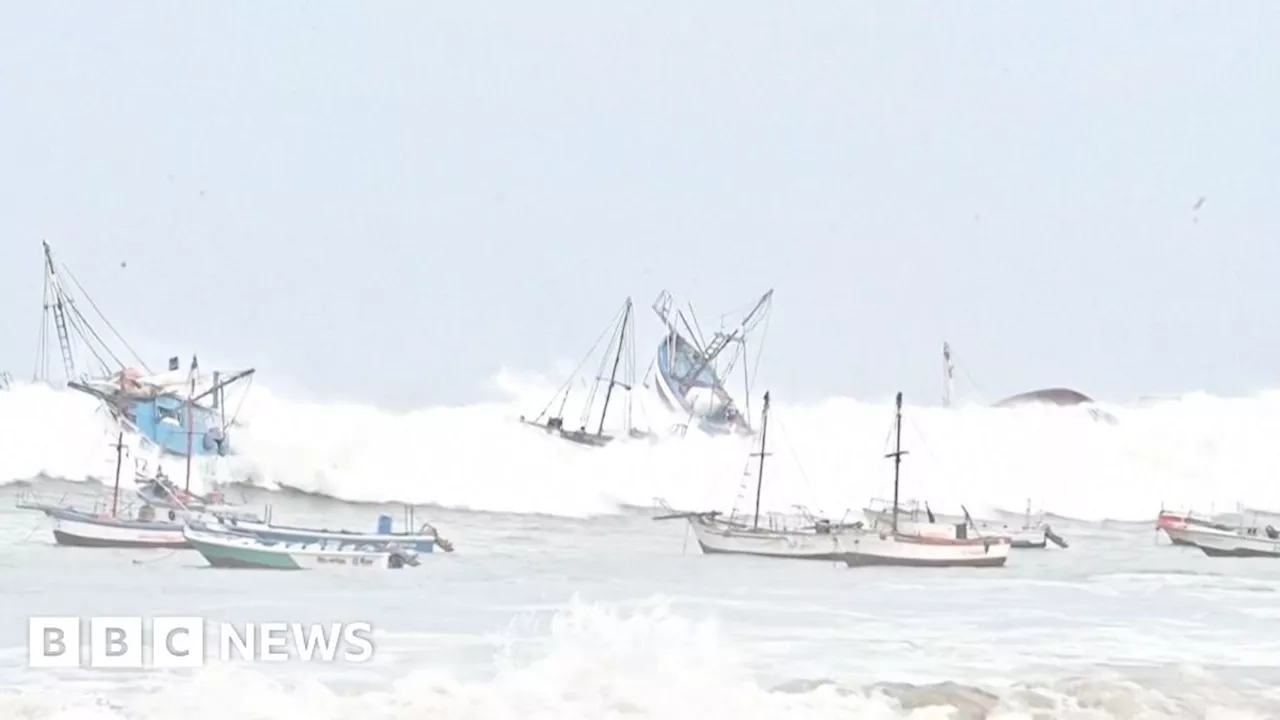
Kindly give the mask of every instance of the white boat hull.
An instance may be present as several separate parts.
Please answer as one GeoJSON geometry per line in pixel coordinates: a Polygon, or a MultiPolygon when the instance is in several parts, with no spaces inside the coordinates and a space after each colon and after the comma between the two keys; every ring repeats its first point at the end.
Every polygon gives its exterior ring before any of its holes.
{"type": "Polygon", "coordinates": [[[1187,527],[1182,529],[1170,528],[1165,529],[1172,539],[1176,539],[1195,546],[1210,557],[1256,558],[1257,557],[1280,558],[1280,537],[1270,538],[1265,533],[1256,530],[1226,531],[1213,528],[1187,527]]]}
{"type": "Polygon", "coordinates": [[[53,521],[53,534],[57,544],[82,547],[119,548],[187,548],[188,544],[183,536],[182,523],[137,523],[103,520],[95,521],[73,517],[63,513],[54,512],[49,514],[53,521]]]}
{"type": "Polygon", "coordinates": [[[845,552],[844,561],[851,567],[878,566],[927,567],[1000,567],[1006,564],[1012,544],[1008,537],[991,537],[960,540],[895,534],[891,532],[872,530],[842,534],[840,541],[845,552]]]}
{"type": "Polygon", "coordinates": [[[729,525],[724,522],[699,516],[690,518],[689,522],[704,554],[734,554],[778,558],[838,561],[843,559],[843,551],[840,545],[839,532],[823,533],[797,531],[757,530],[729,525]]]}

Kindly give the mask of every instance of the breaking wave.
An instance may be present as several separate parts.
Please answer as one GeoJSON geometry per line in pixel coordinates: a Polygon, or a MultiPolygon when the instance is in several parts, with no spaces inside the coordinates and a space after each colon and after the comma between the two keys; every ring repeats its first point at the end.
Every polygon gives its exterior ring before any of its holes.
{"type": "MultiPolygon", "coordinates": [[[[502,647],[482,677],[462,677],[436,655],[436,661],[405,674],[403,661],[391,664],[394,677],[370,681],[377,689],[344,687],[329,681],[312,666],[289,671],[242,664],[212,664],[191,672],[153,672],[105,685],[99,679],[36,682],[0,694],[0,715],[18,718],[219,718],[230,717],[323,720],[329,718],[506,718],[529,720],[618,717],[679,719],[686,718],[903,718],[964,720],[1074,717],[1083,718],[1195,717],[1268,718],[1280,714],[1280,692],[1263,684],[1222,678],[1195,668],[1101,671],[1067,679],[1048,677],[989,687],[969,682],[911,683],[870,682],[868,678],[770,679],[771,671],[751,668],[752,655],[710,621],[699,622],[673,613],[662,603],[625,612],[596,604],[574,602],[522,639],[516,626],[497,642],[502,647]]],[[[849,656],[857,657],[858,647],[848,647],[849,656]]]]}
{"type": "MultiPolygon", "coordinates": [[[[508,401],[396,413],[369,406],[307,402],[278,397],[258,384],[245,398],[231,439],[239,454],[232,464],[232,475],[245,484],[320,494],[351,502],[400,501],[482,511],[586,516],[651,505],[657,496],[677,507],[732,507],[738,494],[754,493],[755,475],[743,476],[752,439],[706,436],[695,430],[682,439],[619,442],[599,450],[564,443],[516,421],[519,414],[535,415],[554,390],[548,383],[505,373],[496,378],[508,401]]],[[[903,496],[927,499],[936,510],[1021,511],[1028,502],[1059,516],[1085,520],[1147,520],[1161,505],[1225,510],[1238,504],[1280,508],[1280,446],[1271,438],[1280,426],[1280,395],[1269,393],[1253,398],[1227,399],[1198,394],[1136,407],[1107,406],[1116,423],[1097,421],[1084,407],[908,407],[904,429],[903,496]]],[[[762,507],[782,511],[799,504],[835,515],[892,492],[892,467],[883,458],[892,422],[891,404],[838,398],[800,406],[775,397],[762,507]]],[[[0,396],[0,477],[9,482],[44,476],[73,480],[110,477],[113,470],[107,419],[92,400],[72,391],[20,384],[0,396]]],[[[635,390],[636,423],[662,431],[680,420],[660,412],[644,388],[635,390]]],[[[566,424],[576,424],[577,412],[566,412],[566,424]]]]}

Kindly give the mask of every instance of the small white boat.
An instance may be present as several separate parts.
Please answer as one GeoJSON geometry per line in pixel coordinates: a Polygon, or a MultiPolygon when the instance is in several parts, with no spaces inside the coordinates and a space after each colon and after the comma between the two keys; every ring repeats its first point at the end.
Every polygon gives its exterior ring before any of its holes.
{"type": "MultiPolygon", "coordinates": [[[[1013,549],[1046,549],[1050,543],[1064,549],[1069,547],[1068,543],[1045,522],[1043,513],[1037,516],[1033,515],[1029,501],[1023,521],[1012,526],[1008,523],[992,520],[985,520],[945,514],[935,515],[925,502],[923,509],[918,501],[911,501],[898,507],[898,527],[909,533],[932,537],[956,537],[955,527],[962,525],[972,527],[984,536],[1001,536],[1009,538],[1013,549]]],[[[883,526],[891,523],[892,505],[888,500],[873,499],[863,513],[869,524],[883,526]]]]}
{"type": "MultiPolygon", "coordinates": [[[[878,565],[914,567],[1000,567],[1006,564],[1013,540],[1003,535],[984,536],[974,528],[976,536],[969,537],[970,522],[950,526],[949,533],[942,529],[948,526],[937,523],[918,523],[914,525],[899,522],[899,499],[901,457],[906,453],[901,449],[902,410],[902,392],[896,395],[895,450],[886,456],[894,459],[894,495],[888,524],[883,524],[878,515],[873,528],[842,534],[840,541],[845,552],[844,559],[848,566],[857,567],[878,565]]],[[[967,509],[964,516],[969,520],[967,509]]]]}
{"type": "Polygon", "coordinates": [[[1271,525],[1260,528],[1255,527],[1226,530],[1221,528],[1201,525],[1188,525],[1180,528],[1165,527],[1166,532],[1177,544],[1190,545],[1198,548],[1206,555],[1212,557],[1257,558],[1280,558],[1280,530],[1271,525]]]}
{"type": "Polygon", "coordinates": [[[409,549],[384,544],[370,547],[344,542],[289,543],[268,541],[242,535],[212,530],[204,526],[190,525],[183,529],[184,539],[202,555],[211,566],[221,568],[294,570],[317,569],[397,569],[420,565],[417,553],[409,549]]]}
{"type": "Polygon", "coordinates": [[[24,494],[19,496],[17,504],[18,508],[41,511],[53,521],[53,536],[58,545],[103,548],[184,548],[188,546],[182,534],[183,527],[190,514],[186,512],[167,521],[155,518],[155,509],[149,505],[143,505],[132,512],[128,506],[121,506],[119,484],[121,459],[124,446],[122,432],[115,445],[117,456],[115,486],[109,500],[97,499],[91,510],[84,510],[64,502],[45,502],[24,494]]]}
{"type": "Polygon", "coordinates": [[[740,516],[735,511],[725,518],[718,511],[700,512],[671,512],[653,518],[657,520],[687,519],[703,553],[747,555],[776,558],[838,561],[844,559],[839,540],[839,534],[851,528],[861,528],[861,523],[850,525],[834,524],[825,519],[813,517],[806,512],[801,522],[794,526],[776,514],[762,516],[759,509],[764,475],[764,463],[771,395],[766,391],[761,415],[760,452],[753,454],[760,458],[756,485],[755,508],[753,514],[740,516]]]}

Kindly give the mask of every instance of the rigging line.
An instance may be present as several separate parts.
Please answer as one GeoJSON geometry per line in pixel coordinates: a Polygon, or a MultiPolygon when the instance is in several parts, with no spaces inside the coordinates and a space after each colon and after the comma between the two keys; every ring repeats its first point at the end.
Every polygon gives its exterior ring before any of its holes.
{"type": "Polygon", "coordinates": [[[614,319],[610,324],[596,339],[591,348],[574,369],[567,380],[563,383],[544,408],[535,418],[535,420],[543,417],[558,397],[570,387],[587,361],[593,356],[600,342],[606,337],[612,335],[613,325],[617,323],[617,319],[625,309],[625,306],[615,314],[614,319]]]}
{"type": "MultiPolygon", "coordinates": [[[[72,303],[67,303],[71,311],[67,318],[67,323],[80,336],[86,350],[97,360],[105,371],[107,364],[86,335],[85,330],[97,337],[90,326],[88,326],[87,321],[80,313],[77,307],[72,303]]],[[[109,347],[98,338],[104,351],[119,363],[119,359],[112,353],[109,347]]]]}
{"type": "Polygon", "coordinates": [[[771,419],[778,425],[786,442],[784,442],[800,473],[802,481],[810,491],[814,490],[813,486],[809,483],[808,477],[794,447],[789,441],[789,433],[784,422],[778,417],[775,410],[775,413],[771,419]]]}
{"type": "MultiPolygon", "coordinates": [[[[594,405],[595,399],[606,368],[610,363],[610,358],[614,356],[615,344],[619,353],[622,351],[621,344],[625,339],[623,323],[619,320],[615,322],[615,326],[611,335],[609,344],[602,355],[599,368],[587,396],[587,401],[582,411],[581,424],[584,429],[589,425],[591,409],[594,405]]],[[[607,407],[602,409],[602,422],[605,420],[604,415],[607,411],[607,407]]]]}
{"type": "Polygon", "coordinates": [[[154,374],[151,370],[132,347],[100,310],[92,298],[83,288],[74,274],[63,264],[62,270],[68,275],[79,290],[83,298],[88,301],[90,305],[107,326],[133,356],[140,366],[150,374],[154,374]]]}
{"type": "Polygon", "coordinates": [[[111,349],[109,345],[100,337],[79,309],[78,305],[67,296],[63,296],[68,300],[63,304],[71,310],[70,315],[71,323],[84,342],[86,347],[105,368],[107,364],[93,346],[89,339],[90,334],[96,339],[104,351],[123,368],[124,365],[111,349]]]}
{"type": "Polygon", "coordinates": [[[760,363],[762,359],[765,341],[767,337],[769,327],[769,323],[771,319],[771,308],[765,310],[765,315],[763,319],[764,327],[763,331],[760,335],[759,346],[757,350],[754,366],[751,372],[751,378],[754,379],[757,375],[760,363]]]}

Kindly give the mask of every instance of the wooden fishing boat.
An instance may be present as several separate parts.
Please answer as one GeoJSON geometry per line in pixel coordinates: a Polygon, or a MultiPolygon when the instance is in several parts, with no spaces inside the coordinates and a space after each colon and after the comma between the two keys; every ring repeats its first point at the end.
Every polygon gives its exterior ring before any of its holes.
{"type": "Polygon", "coordinates": [[[841,534],[840,540],[846,564],[850,567],[879,565],[913,567],[1002,567],[1006,562],[1013,542],[1009,536],[982,536],[969,537],[969,530],[972,526],[968,511],[962,507],[967,523],[954,525],[950,536],[923,532],[917,527],[899,525],[900,468],[902,456],[907,453],[901,447],[902,413],[902,392],[896,395],[895,450],[886,456],[894,459],[894,492],[888,525],[878,521],[868,529],[841,534]]]}
{"type": "Polygon", "coordinates": [[[58,545],[101,548],[140,548],[173,549],[189,547],[181,532],[189,515],[185,513],[169,520],[155,518],[155,508],[144,504],[131,514],[128,506],[122,507],[120,501],[120,468],[125,446],[122,431],[115,445],[117,456],[115,483],[110,503],[95,502],[93,510],[81,510],[70,504],[43,502],[24,495],[19,497],[18,508],[41,511],[53,521],[53,536],[58,545]]]}
{"type": "MultiPolygon", "coordinates": [[[[263,540],[279,542],[306,543],[330,542],[354,544],[366,546],[395,544],[422,553],[432,553],[437,546],[445,552],[452,552],[455,548],[449,540],[440,536],[438,530],[429,523],[423,522],[416,531],[394,531],[393,520],[390,515],[379,515],[377,531],[373,533],[344,530],[318,529],[279,525],[268,522],[230,518],[224,520],[222,527],[228,530],[248,534],[263,540]]],[[[415,524],[413,507],[405,506],[405,528],[411,528],[415,524]]]]}
{"type": "MultiPolygon", "coordinates": [[[[592,347],[588,354],[539,414],[530,420],[521,415],[519,421],[579,445],[591,447],[604,447],[617,439],[615,434],[605,432],[606,419],[615,386],[628,391],[624,399],[624,430],[628,438],[656,440],[656,434],[633,427],[631,391],[634,385],[635,366],[633,337],[634,328],[632,299],[628,297],[611,326],[613,331],[608,349],[603,355],[600,368],[588,394],[578,429],[565,428],[563,415],[570,391],[586,362],[595,353],[596,347],[592,347]],[[591,417],[597,393],[602,382],[606,382],[604,396],[598,423],[592,423],[591,417]],[[558,398],[560,402],[556,415],[547,415],[558,398]],[[611,368],[606,376],[605,367],[610,364],[611,368]],[[594,431],[588,429],[589,424],[595,424],[594,431]]],[[[596,342],[597,347],[603,335],[596,342]]]]}
{"type": "Polygon", "coordinates": [[[805,513],[800,524],[794,527],[774,513],[762,518],[760,507],[764,476],[764,458],[768,456],[766,445],[771,395],[766,391],[761,415],[760,450],[752,456],[759,458],[755,496],[755,510],[750,516],[740,517],[735,511],[725,518],[718,511],[702,512],[672,512],[653,518],[657,520],[687,519],[703,553],[747,555],[776,558],[839,561],[843,558],[839,535],[846,530],[862,527],[860,523],[852,525],[837,524],[805,513]]]}
{"type": "MultiPolygon", "coordinates": [[[[977,519],[945,514],[935,514],[926,502],[923,506],[917,501],[910,501],[899,507],[898,519],[899,527],[912,534],[941,537],[955,537],[955,528],[959,525],[971,525],[985,536],[1001,536],[1009,538],[1013,549],[1046,549],[1050,543],[1064,549],[1070,546],[1044,519],[1044,514],[1033,515],[1030,500],[1022,522],[1012,525],[996,520],[977,519]]],[[[870,524],[890,525],[892,512],[889,501],[874,498],[868,507],[864,509],[864,515],[870,524]]]]}
{"type": "Polygon", "coordinates": [[[204,524],[193,524],[184,527],[183,533],[185,540],[204,557],[210,566],[220,568],[292,570],[398,569],[420,565],[417,553],[407,548],[336,541],[293,543],[268,541],[240,534],[214,530],[204,524]]]}
{"type": "MultiPolygon", "coordinates": [[[[664,407],[688,419],[671,430],[681,435],[690,427],[696,427],[711,435],[735,434],[752,435],[755,431],[749,424],[750,407],[740,408],[726,388],[725,382],[739,360],[743,360],[744,390],[743,401],[749,401],[754,368],[747,368],[746,345],[748,336],[770,313],[773,289],[769,289],[731,332],[718,331],[708,340],[703,337],[691,307],[689,315],[675,308],[675,299],[668,291],[661,292],[652,307],[666,329],[666,335],[656,349],[651,374],[656,395],[664,407]]],[[[758,346],[755,365],[760,360],[758,346]]],[[[645,387],[650,387],[646,377],[645,387]]]]}

